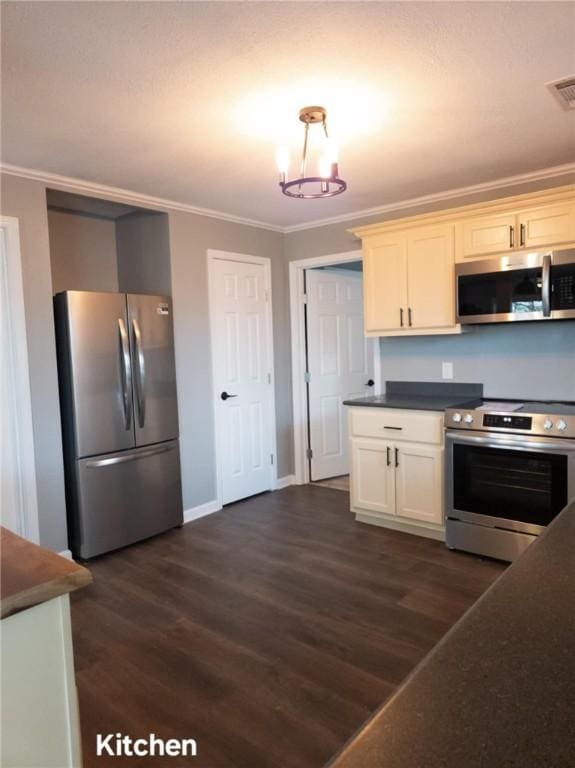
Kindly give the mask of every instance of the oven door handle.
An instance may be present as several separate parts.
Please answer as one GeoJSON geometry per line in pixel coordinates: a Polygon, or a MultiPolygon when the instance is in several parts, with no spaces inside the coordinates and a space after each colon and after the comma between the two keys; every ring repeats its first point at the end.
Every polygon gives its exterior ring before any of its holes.
{"type": "Polygon", "coordinates": [[[479,445],[497,449],[520,450],[536,450],[542,452],[555,452],[567,454],[575,451],[575,441],[563,438],[548,438],[536,436],[523,436],[514,434],[494,433],[488,435],[484,432],[474,431],[467,431],[447,430],[445,434],[447,444],[479,445]]]}

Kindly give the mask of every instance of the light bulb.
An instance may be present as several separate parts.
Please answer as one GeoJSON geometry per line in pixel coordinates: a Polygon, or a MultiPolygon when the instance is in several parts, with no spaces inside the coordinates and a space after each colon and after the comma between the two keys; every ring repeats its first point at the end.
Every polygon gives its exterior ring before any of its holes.
{"type": "Polygon", "coordinates": [[[324,155],[327,161],[331,164],[338,163],[338,147],[336,142],[331,138],[326,138],[324,145],[324,155]]]}
{"type": "Polygon", "coordinates": [[[280,174],[288,175],[287,174],[289,166],[289,153],[287,147],[279,147],[276,152],[276,161],[278,170],[280,174]]]}
{"type": "Polygon", "coordinates": [[[319,163],[319,176],[326,179],[332,177],[332,165],[327,155],[325,155],[320,158],[319,163]]]}

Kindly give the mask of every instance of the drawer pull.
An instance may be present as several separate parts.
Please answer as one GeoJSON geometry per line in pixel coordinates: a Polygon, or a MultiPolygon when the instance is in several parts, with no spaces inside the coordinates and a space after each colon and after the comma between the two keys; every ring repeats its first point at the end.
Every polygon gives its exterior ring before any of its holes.
{"type": "Polygon", "coordinates": [[[402,431],[403,429],[403,427],[395,426],[384,426],[383,429],[388,430],[402,431]]]}
{"type": "Polygon", "coordinates": [[[387,466],[389,467],[391,464],[390,452],[391,450],[389,446],[388,445],[386,449],[387,455],[387,466]]]}
{"type": "Polygon", "coordinates": [[[396,446],[395,451],[395,466],[396,468],[399,467],[399,450],[396,446]]]}

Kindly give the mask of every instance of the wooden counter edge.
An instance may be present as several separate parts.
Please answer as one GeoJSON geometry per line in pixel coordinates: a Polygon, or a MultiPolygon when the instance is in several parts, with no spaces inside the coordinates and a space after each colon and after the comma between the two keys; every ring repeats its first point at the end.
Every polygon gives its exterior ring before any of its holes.
{"type": "Polygon", "coordinates": [[[0,618],[4,619],[16,613],[86,586],[93,580],[88,569],[49,550],[26,540],[3,527],[0,527],[0,547],[1,553],[0,576],[0,618]]]}

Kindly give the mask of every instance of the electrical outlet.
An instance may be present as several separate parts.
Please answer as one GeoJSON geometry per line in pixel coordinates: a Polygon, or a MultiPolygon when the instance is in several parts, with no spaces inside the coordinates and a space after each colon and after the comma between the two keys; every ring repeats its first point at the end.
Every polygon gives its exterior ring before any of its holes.
{"type": "Polygon", "coordinates": [[[442,362],[442,375],[443,379],[453,379],[453,362],[442,362]]]}

